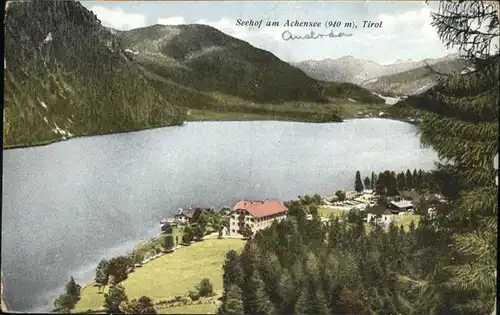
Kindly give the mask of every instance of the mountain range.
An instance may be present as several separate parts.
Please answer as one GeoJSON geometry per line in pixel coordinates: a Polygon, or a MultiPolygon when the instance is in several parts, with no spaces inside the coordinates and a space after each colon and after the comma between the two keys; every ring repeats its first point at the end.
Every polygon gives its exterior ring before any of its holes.
{"type": "MultiPolygon", "coordinates": [[[[269,52],[255,47],[246,42],[225,34],[210,26],[199,24],[188,25],[155,25],[128,31],[113,30],[129,57],[142,67],[147,76],[163,87],[165,82],[193,90],[201,92],[205,98],[203,102],[190,102],[189,108],[218,108],[228,111],[254,112],[269,111],[251,104],[284,104],[288,102],[295,102],[323,104],[328,109],[328,105],[339,100],[353,99],[360,102],[380,104],[384,101],[358,85],[317,80],[310,77],[301,70],[288,64],[269,52]],[[227,101],[221,103],[221,95],[226,96],[227,101]]],[[[303,111],[299,103],[295,103],[296,108],[281,109],[287,111],[303,111]]],[[[280,110],[279,106],[272,111],[280,110]]],[[[311,115],[310,111],[304,114],[311,115]]]]}
{"type": "Polygon", "coordinates": [[[453,74],[461,73],[474,69],[467,63],[459,59],[449,59],[426,65],[410,70],[382,76],[364,82],[360,85],[374,92],[386,95],[395,95],[399,96],[406,95],[414,95],[422,93],[426,91],[437,83],[438,78],[453,74]]]}
{"type": "Polygon", "coordinates": [[[206,25],[156,25],[123,32],[104,27],[96,15],[75,1],[17,1],[8,3],[5,14],[4,119],[4,145],[8,147],[40,144],[76,136],[128,131],[182,123],[186,120],[196,120],[192,113],[203,112],[234,113],[233,119],[244,119],[249,115],[271,119],[314,121],[342,121],[341,107],[352,101],[369,104],[383,104],[384,100],[355,84],[328,82],[311,78],[302,71],[281,60],[271,53],[257,48],[206,25]]]}
{"type": "Polygon", "coordinates": [[[430,74],[429,82],[435,79],[432,70],[428,67],[437,69],[445,73],[449,73],[461,70],[466,66],[459,58],[458,54],[451,54],[441,58],[427,59],[419,61],[406,60],[408,61],[398,60],[392,64],[385,65],[369,60],[359,59],[352,56],[346,56],[338,59],[310,60],[292,63],[291,64],[302,70],[310,76],[319,80],[329,81],[348,82],[361,85],[373,91],[382,92],[391,92],[391,94],[406,94],[409,92],[413,92],[418,89],[413,86],[421,87],[420,82],[412,82],[430,74]],[[397,83],[405,86],[402,88],[395,88],[392,86],[385,86],[397,83]],[[414,70],[418,71],[405,75],[392,77],[390,76],[402,73],[407,73],[414,70]],[[379,84],[372,84],[382,77],[389,78],[384,81],[381,79],[379,84]],[[382,82],[386,82],[386,85],[382,86],[382,82]],[[409,83],[412,87],[406,87],[409,83]]]}

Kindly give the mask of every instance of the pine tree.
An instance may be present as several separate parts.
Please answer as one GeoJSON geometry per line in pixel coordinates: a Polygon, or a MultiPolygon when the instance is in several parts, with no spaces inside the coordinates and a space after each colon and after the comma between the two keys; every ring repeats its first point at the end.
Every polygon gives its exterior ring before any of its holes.
{"type": "Polygon", "coordinates": [[[318,207],[319,209],[318,205],[314,204],[310,204],[308,207],[308,214],[309,214],[314,218],[318,218],[319,216],[318,207]]]}
{"type": "Polygon", "coordinates": [[[66,294],[73,297],[78,297],[80,294],[80,285],[76,284],[76,283],[73,277],[71,277],[70,280],[66,286],[66,294]]]}
{"type": "Polygon", "coordinates": [[[497,219],[498,208],[496,199],[495,172],[492,162],[494,154],[498,153],[499,75],[499,61],[498,47],[493,46],[499,39],[499,25],[498,8],[493,2],[476,0],[472,1],[441,2],[437,13],[433,14],[433,25],[437,28],[439,37],[449,46],[456,46],[462,53],[464,59],[475,64],[475,71],[466,74],[449,76],[440,80],[437,85],[423,95],[407,99],[412,114],[422,119],[420,126],[421,139],[424,144],[432,146],[440,157],[454,162],[442,168],[453,173],[460,187],[460,193],[452,197],[453,211],[439,221],[443,229],[453,233],[450,266],[445,269],[450,275],[445,283],[449,289],[459,292],[469,292],[469,298],[460,300],[461,304],[453,306],[473,309],[477,312],[491,312],[496,304],[495,285],[496,281],[497,219]],[[474,25],[482,26],[477,29],[474,25]]]}
{"type": "Polygon", "coordinates": [[[104,305],[105,308],[108,313],[119,313],[121,312],[120,307],[121,303],[127,301],[128,301],[128,299],[125,293],[125,288],[120,284],[110,288],[109,293],[105,294],[104,305]]]}
{"type": "Polygon", "coordinates": [[[377,177],[375,173],[373,171],[371,174],[371,187],[370,187],[373,191],[375,188],[375,186],[377,181],[377,177]]]}
{"type": "Polygon", "coordinates": [[[327,314],[329,313],[325,297],[321,291],[312,287],[310,282],[306,282],[306,285],[300,288],[300,293],[296,302],[294,310],[294,314],[327,314]]]}
{"type": "Polygon", "coordinates": [[[396,181],[397,179],[397,189],[401,191],[405,189],[406,187],[406,180],[405,175],[402,171],[401,173],[397,174],[396,181]]]}
{"type": "Polygon", "coordinates": [[[416,188],[414,186],[412,173],[409,171],[411,170],[407,170],[405,174],[406,186],[409,190],[416,188]]]}
{"type": "Polygon", "coordinates": [[[371,186],[371,182],[369,177],[365,177],[364,181],[364,185],[365,189],[369,189],[371,186]]]}
{"type": "Polygon", "coordinates": [[[61,295],[55,299],[54,304],[54,308],[53,312],[60,313],[70,313],[70,310],[74,308],[74,301],[72,297],[66,294],[61,295]]]}
{"type": "Polygon", "coordinates": [[[425,178],[423,170],[420,169],[418,172],[417,180],[419,187],[420,190],[425,190],[426,188],[425,178]]]}
{"type": "Polygon", "coordinates": [[[184,228],[184,232],[181,239],[183,244],[186,245],[190,245],[191,241],[193,241],[194,237],[194,232],[192,227],[191,226],[187,226],[184,228]]]}
{"type": "Polygon", "coordinates": [[[68,312],[75,307],[75,305],[80,298],[80,294],[81,286],[76,283],[73,277],[71,277],[65,288],[65,293],[59,296],[54,302],[55,307],[54,312],[63,313],[68,312]]]}
{"type": "Polygon", "coordinates": [[[175,246],[174,239],[173,235],[169,234],[164,238],[164,240],[162,246],[164,250],[168,252],[173,250],[175,246]]]}
{"type": "Polygon", "coordinates": [[[412,175],[413,184],[415,189],[419,190],[420,188],[420,184],[417,171],[418,170],[414,169],[412,175]]]}
{"type": "Polygon", "coordinates": [[[340,293],[339,302],[341,306],[344,314],[370,314],[367,308],[368,300],[361,288],[343,287],[340,293]]]}
{"type": "Polygon", "coordinates": [[[362,192],[363,190],[363,184],[361,179],[361,175],[359,171],[360,170],[356,171],[355,179],[355,183],[354,187],[356,192],[362,192]]]}
{"type": "Polygon", "coordinates": [[[219,309],[218,314],[223,314],[232,315],[243,314],[244,312],[242,298],[241,290],[238,286],[234,285],[230,285],[227,290],[226,296],[220,308],[219,309]]]}
{"type": "Polygon", "coordinates": [[[119,307],[122,312],[128,314],[156,314],[156,310],[152,301],[149,297],[145,296],[143,296],[138,299],[133,299],[130,301],[124,300],[126,301],[121,302],[120,306],[119,307]]]}
{"type": "Polygon", "coordinates": [[[274,304],[278,310],[282,304],[282,300],[281,300],[279,283],[283,272],[280,262],[276,254],[275,255],[271,250],[261,257],[258,265],[258,269],[265,286],[265,290],[268,296],[270,301],[274,304]]]}
{"type": "Polygon", "coordinates": [[[275,308],[270,301],[268,296],[266,293],[263,281],[260,278],[257,272],[253,272],[253,273],[245,284],[245,289],[243,295],[243,308],[245,314],[270,314],[274,313],[275,308]]]}
{"type": "Polygon", "coordinates": [[[241,284],[242,272],[239,262],[239,256],[237,252],[233,250],[231,250],[226,253],[225,262],[223,266],[223,288],[224,292],[228,292],[230,286],[234,285],[238,286],[241,284]]]}
{"type": "Polygon", "coordinates": [[[387,171],[383,173],[386,179],[386,183],[387,195],[390,196],[395,196],[398,194],[397,187],[397,181],[395,172],[391,171],[387,171]]]}
{"type": "Polygon", "coordinates": [[[297,221],[300,221],[305,220],[307,214],[304,205],[299,201],[295,200],[291,202],[287,202],[285,205],[289,210],[288,215],[297,218],[297,221]]]}

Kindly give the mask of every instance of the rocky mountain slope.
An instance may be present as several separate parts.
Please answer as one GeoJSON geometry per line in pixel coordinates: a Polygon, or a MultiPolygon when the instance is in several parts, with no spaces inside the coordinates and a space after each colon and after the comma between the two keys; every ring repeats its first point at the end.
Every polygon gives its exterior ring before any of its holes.
{"type": "Polygon", "coordinates": [[[389,115],[398,119],[405,119],[410,117],[414,119],[420,117],[413,116],[425,110],[426,114],[448,115],[466,121],[475,122],[479,119],[490,121],[498,120],[499,110],[498,106],[489,106],[498,102],[499,93],[498,84],[499,72],[498,63],[500,59],[498,54],[484,60],[478,59],[475,64],[469,64],[469,71],[465,71],[449,76],[438,78],[436,84],[421,92],[403,98],[393,106],[388,109],[389,115]],[[453,111],[453,107],[457,104],[467,105],[471,108],[466,112],[462,111],[453,111]],[[478,95],[473,97],[470,95],[478,95]],[[485,64],[489,66],[484,67],[485,64]]]}
{"type": "Polygon", "coordinates": [[[320,84],[306,75],[301,70],[291,67],[269,52],[256,48],[245,42],[229,36],[209,26],[203,25],[179,25],[175,26],[155,25],[147,27],[118,33],[122,45],[130,51],[133,58],[155,73],[184,86],[204,91],[216,91],[249,99],[258,102],[266,102],[300,100],[318,102],[324,101],[320,84]]]}
{"type": "Polygon", "coordinates": [[[22,2],[10,2],[6,8],[5,19],[4,111],[4,133],[3,142],[5,146],[28,145],[57,140],[75,135],[96,134],[138,129],[162,125],[179,124],[184,120],[185,110],[171,104],[152,87],[137,65],[128,59],[125,52],[120,47],[116,37],[107,29],[103,27],[96,16],[75,1],[24,1],[22,2]]]}
{"type": "MultiPolygon", "coordinates": [[[[256,48],[248,43],[225,34],[210,26],[192,24],[194,25],[155,25],[138,29],[117,33],[123,47],[126,47],[129,56],[139,63],[150,73],[189,88],[209,93],[216,92],[239,97],[259,103],[280,103],[290,101],[298,101],[327,103],[330,97],[345,98],[347,94],[361,101],[361,94],[368,91],[354,85],[349,89],[310,78],[302,71],[282,61],[270,52],[256,48]]],[[[379,99],[370,96],[367,100],[377,103],[379,99]]]]}
{"type": "Polygon", "coordinates": [[[424,92],[433,86],[437,82],[439,78],[448,75],[461,72],[470,68],[468,64],[463,61],[456,59],[451,60],[445,60],[428,66],[424,66],[411,70],[384,76],[369,80],[360,85],[372,91],[385,95],[412,95],[424,92]]]}
{"type": "Polygon", "coordinates": [[[429,65],[433,65],[445,61],[454,60],[458,57],[455,53],[441,58],[431,59],[427,59],[415,62],[411,60],[405,61],[399,60],[392,64],[386,65],[382,65],[373,61],[356,58],[352,56],[346,56],[338,59],[310,60],[291,64],[302,70],[313,78],[326,81],[334,81],[347,82],[359,84],[378,77],[394,74],[419,68],[429,65]]]}

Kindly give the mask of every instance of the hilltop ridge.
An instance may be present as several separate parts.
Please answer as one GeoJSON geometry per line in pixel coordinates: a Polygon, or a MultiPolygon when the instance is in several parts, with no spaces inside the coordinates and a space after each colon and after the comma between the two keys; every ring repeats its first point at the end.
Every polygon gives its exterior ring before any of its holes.
{"type": "Polygon", "coordinates": [[[187,120],[222,119],[269,119],[311,121],[316,122],[341,121],[344,115],[354,111],[352,101],[370,105],[384,104],[383,100],[360,86],[326,82],[314,79],[268,52],[224,33],[210,26],[197,24],[171,26],[158,24],[128,31],[119,31],[102,25],[96,15],[75,0],[60,2],[27,1],[8,3],[5,21],[5,56],[4,147],[36,145],[83,135],[94,135],[181,124],[187,120]]]}
{"type": "Polygon", "coordinates": [[[75,1],[30,1],[8,3],[5,19],[5,49],[4,86],[5,90],[4,111],[4,145],[15,146],[21,144],[29,145],[43,142],[63,139],[76,135],[98,134],[163,125],[180,124],[184,119],[185,111],[171,104],[153,88],[137,66],[129,60],[119,45],[117,38],[107,29],[102,27],[97,17],[75,1]]]}
{"type": "Polygon", "coordinates": [[[301,69],[310,76],[319,80],[330,81],[351,82],[349,83],[361,84],[369,80],[384,76],[391,75],[439,63],[445,61],[455,60],[459,58],[458,54],[450,54],[440,58],[428,58],[418,61],[397,59],[394,63],[386,64],[381,64],[375,61],[362,59],[351,56],[346,56],[336,59],[308,60],[300,62],[293,62],[292,65],[301,69]]]}
{"type": "Polygon", "coordinates": [[[459,59],[446,59],[430,65],[426,65],[410,70],[380,77],[363,82],[361,86],[375,92],[387,95],[412,95],[419,94],[424,92],[436,84],[440,78],[449,75],[454,74],[472,69],[467,63],[459,59]]]}

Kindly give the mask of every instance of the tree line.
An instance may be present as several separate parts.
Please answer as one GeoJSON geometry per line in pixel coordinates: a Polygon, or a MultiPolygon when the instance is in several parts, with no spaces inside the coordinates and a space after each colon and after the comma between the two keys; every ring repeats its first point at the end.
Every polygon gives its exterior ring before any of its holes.
{"type": "Polygon", "coordinates": [[[370,177],[366,176],[363,181],[360,171],[356,171],[354,185],[355,192],[361,192],[365,189],[370,189],[379,195],[396,196],[400,192],[404,190],[410,190],[414,189],[420,191],[425,191],[429,192],[438,189],[439,185],[442,180],[439,172],[433,172],[414,169],[412,173],[408,168],[405,172],[396,173],[395,171],[386,170],[377,174],[372,171],[370,177]]]}
{"type": "MultiPolygon", "coordinates": [[[[132,253],[108,259],[101,259],[96,268],[94,280],[95,284],[98,288],[98,293],[102,293],[101,289],[104,287],[109,287],[109,292],[104,293],[104,306],[107,311],[113,313],[151,313],[151,298],[144,296],[138,299],[133,299],[129,301],[125,294],[125,290],[121,283],[128,278],[128,274],[136,268],[141,266],[145,259],[145,255],[139,251],[133,251],[132,253]]],[[[201,241],[207,233],[217,230],[222,237],[222,229],[228,225],[227,218],[219,212],[216,212],[211,209],[195,208],[193,216],[190,221],[182,230],[182,235],[180,239],[178,235],[174,236],[174,226],[169,224],[162,225],[162,234],[158,239],[157,244],[152,249],[152,254],[167,253],[173,252],[177,245],[189,246],[192,241],[201,241]]],[[[73,309],[78,301],[80,296],[80,285],[76,284],[72,276],[64,294],[60,295],[54,302],[54,312],[62,313],[66,313],[73,309]]],[[[190,291],[189,295],[192,300],[197,300],[201,297],[211,296],[213,293],[212,285],[208,279],[204,279],[194,291],[190,291]]]]}
{"type": "Polygon", "coordinates": [[[54,302],[54,307],[55,307],[53,311],[59,313],[69,313],[71,309],[73,309],[78,301],[79,301],[80,297],[81,286],[75,282],[74,278],[71,277],[65,288],[65,293],[56,298],[54,302]]]}
{"type": "MultiPolygon", "coordinates": [[[[439,36],[446,45],[457,47],[465,60],[475,64],[475,71],[440,78],[435,86],[425,93],[407,98],[407,115],[421,120],[419,126],[422,142],[436,150],[441,160],[436,169],[431,171],[433,187],[429,188],[445,197],[447,201],[436,205],[436,214],[432,219],[423,214],[417,227],[411,227],[407,232],[391,225],[387,234],[375,226],[367,233],[355,213],[343,225],[334,220],[323,226],[318,220],[303,220],[307,207],[298,201],[290,204],[290,218],[274,225],[268,230],[259,232],[245,247],[242,253],[228,252],[224,266],[224,294],[219,314],[291,314],[394,314],[465,315],[496,314],[498,204],[495,178],[499,175],[493,164],[493,156],[498,153],[499,81],[499,52],[492,47],[499,37],[498,5],[490,1],[473,0],[469,1],[441,1],[432,17],[439,36]],[[470,25],[479,25],[483,27],[472,29],[470,25]]],[[[389,195],[403,185],[402,175],[385,173],[384,191],[389,195]]],[[[363,184],[360,174],[354,186],[360,191],[363,184]]],[[[418,184],[418,177],[411,173],[412,185],[418,184]]],[[[404,183],[407,187],[409,177],[405,171],[404,183]]],[[[377,181],[369,180],[375,191],[377,181]]]]}
{"type": "Polygon", "coordinates": [[[286,203],[291,215],[286,220],[274,223],[269,229],[258,232],[253,239],[248,241],[242,253],[231,251],[227,253],[224,265],[222,304],[218,314],[341,314],[427,314],[434,305],[427,303],[433,291],[421,290],[428,284],[425,280],[432,271],[432,267],[438,260],[433,246],[429,243],[439,242],[439,232],[434,230],[430,218],[424,215],[418,227],[412,222],[408,231],[391,223],[386,233],[376,224],[367,232],[361,215],[353,210],[345,223],[334,217],[325,226],[314,212],[315,204],[306,204],[300,200],[286,203]],[[313,214],[313,220],[306,220],[307,214],[313,214]]]}
{"type": "Polygon", "coordinates": [[[5,57],[10,66],[5,71],[5,106],[4,119],[9,127],[3,141],[4,145],[30,145],[49,140],[60,139],[61,135],[54,133],[55,125],[75,135],[86,135],[128,131],[159,126],[182,124],[186,119],[186,109],[173,104],[152,86],[151,80],[144,75],[140,67],[134,62],[126,59],[114,34],[102,27],[99,20],[79,3],[69,1],[52,3],[28,2],[20,2],[10,6],[5,18],[5,57]],[[43,41],[49,33],[58,40],[43,41]]]}

